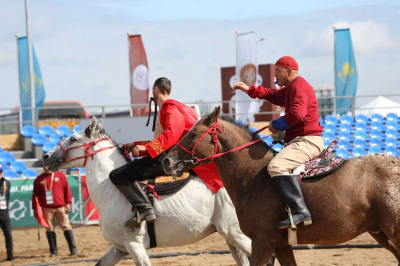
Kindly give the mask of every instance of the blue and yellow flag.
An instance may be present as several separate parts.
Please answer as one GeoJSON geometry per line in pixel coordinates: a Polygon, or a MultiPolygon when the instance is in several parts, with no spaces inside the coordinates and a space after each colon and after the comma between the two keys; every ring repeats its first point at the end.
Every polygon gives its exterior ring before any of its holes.
{"type": "MultiPolygon", "coordinates": [[[[30,87],[29,78],[29,65],[28,54],[27,37],[18,37],[18,52],[19,68],[20,90],[20,100],[22,108],[27,107],[31,107],[30,87]]],[[[32,44],[32,51],[33,67],[34,79],[35,97],[36,107],[42,107],[45,98],[45,94],[42,77],[38,61],[36,56],[35,51],[32,44]]],[[[31,110],[22,110],[22,121],[31,121],[31,110]]]]}
{"type": "MultiPolygon", "coordinates": [[[[336,96],[354,96],[356,93],[358,78],[356,66],[350,33],[350,29],[334,29],[335,39],[334,49],[335,53],[335,74],[336,96]]],[[[336,100],[336,108],[341,109],[345,108],[349,110],[339,110],[338,113],[345,113],[350,110],[351,106],[351,98],[340,98],[336,100]]]]}

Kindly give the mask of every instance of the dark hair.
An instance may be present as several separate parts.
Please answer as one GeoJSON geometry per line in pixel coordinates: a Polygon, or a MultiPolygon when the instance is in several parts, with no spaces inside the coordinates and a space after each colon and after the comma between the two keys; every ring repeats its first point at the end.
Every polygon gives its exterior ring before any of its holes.
{"type": "Polygon", "coordinates": [[[158,87],[163,94],[168,94],[168,96],[171,92],[171,81],[168,79],[164,77],[160,77],[162,78],[158,78],[154,83],[154,87],[158,87]]]}

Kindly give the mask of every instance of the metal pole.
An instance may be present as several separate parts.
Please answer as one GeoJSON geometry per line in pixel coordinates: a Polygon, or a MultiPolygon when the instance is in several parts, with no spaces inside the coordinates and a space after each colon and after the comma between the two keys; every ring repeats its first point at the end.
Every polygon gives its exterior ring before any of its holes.
{"type": "Polygon", "coordinates": [[[25,0],[25,4],[26,24],[27,44],[28,48],[28,52],[29,72],[29,83],[31,99],[31,116],[32,126],[36,127],[36,123],[35,104],[35,98],[34,77],[33,69],[32,50],[32,46],[29,27],[29,1],[25,0]]]}
{"type": "MultiPolygon", "coordinates": [[[[237,68],[238,64],[238,35],[239,31],[237,30],[235,31],[236,37],[236,62],[235,71],[236,81],[238,82],[241,80],[238,77],[237,72],[238,72],[237,68]]],[[[237,92],[235,89],[235,118],[237,121],[238,117],[238,103],[237,92]]]]}
{"type": "Polygon", "coordinates": [[[102,118],[104,119],[106,116],[105,111],[105,107],[103,106],[101,107],[102,113],[102,118]]]}
{"type": "Polygon", "coordinates": [[[355,118],[355,96],[352,96],[351,99],[351,105],[352,117],[355,118]]]}
{"type": "MultiPolygon", "coordinates": [[[[133,117],[132,103],[131,86],[131,68],[130,51],[130,44],[129,39],[130,33],[131,32],[127,31],[128,43],[128,68],[129,72],[128,74],[129,80],[128,85],[129,83],[129,89],[131,98],[130,99],[130,117],[133,117]]],[[[151,110],[148,111],[151,112],[151,110]]]]}
{"type": "Polygon", "coordinates": [[[334,53],[334,75],[335,91],[335,96],[336,96],[334,100],[334,111],[333,115],[336,115],[336,111],[337,105],[336,100],[337,102],[337,92],[336,75],[336,64],[335,47],[335,28],[333,25],[334,35],[334,47],[333,45],[334,53]]]}
{"type": "Polygon", "coordinates": [[[14,36],[16,37],[17,47],[17,53],[18,71],[18,76],[19,86],[18,90],[19,98],[19,124],[20,126],[19,131],[21,132],[23,124],[22,123],[22,109],[21,94],[21,80],[20,73],[19,68],[20,70],[19,59],[19,50],[18,41],[19,35],[17,34],[14,36]]]}

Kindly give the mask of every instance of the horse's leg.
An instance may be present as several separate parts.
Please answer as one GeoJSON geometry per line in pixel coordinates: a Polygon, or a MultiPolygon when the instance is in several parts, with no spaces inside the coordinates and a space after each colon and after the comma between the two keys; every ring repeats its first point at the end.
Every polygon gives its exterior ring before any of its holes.
{"type": "Polygon", "coordinates": [[[273,254],[273,250],[274,248],[271,242],[270,242],[265,239],[252,239],[252,253],[250,261],[250,265],[253,266],[266,266],[270,259],[273,254]]]}
{"type": "Polygon", "coordinates": [[[237,265],[243,266],[247,266],[250,265],[249,262],[249,260],[246,254],[240,250],[236,247],[231,244],[227,241],[226,242],[231,252],[231,254],[235,261],[237,265]]]}
{"type": "Polygon", "coordinates": [[[125,256],[129,254],[123,251],[122,251],[114,246],[111,246],[111,247],[108,251],[101,259],[96,265],[97,266],[111,266],[116,264],[125,257],[125,256]]]}
{"type": "Polygon", "coordinates": [[[376,234],[370,231],[368,233],[383,247],[389,251],[395,256],[399,263],[400,265],[400,254],[392,244],[391,244],[389,239],[387,235],[381,230],[378,234],[376,234]]]}
{"type": "Polygon", "coordinates": [[[131,241],[129,243],[128,240],[124,241],[124,244],[135,263],[135,265],[145,266],[149,266],[151,265],[149,256],[148,255],[147,251],[144,246],[142,242],[136,242],[131,241]]]}
{"type": "Polygon", "coordinates": [[[293,252],[292,248],[290,245],[287,245],[283,246],[278,246],[275,250],[274,252],[277,259],[281,266],[293,266],[297,265],[296,262],[293,252]]]}

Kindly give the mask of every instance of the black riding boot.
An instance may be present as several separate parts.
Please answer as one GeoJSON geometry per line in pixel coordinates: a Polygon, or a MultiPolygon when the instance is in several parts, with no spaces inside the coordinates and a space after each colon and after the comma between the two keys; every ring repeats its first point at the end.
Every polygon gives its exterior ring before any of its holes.
{"type": "Polygon", "coordinates": [[[13,253],[12,251],[7,251],[7,261],[13,261],[14,260],[13,253]]]}
{"type": "Polygon", "coordinates": [[[136,215],[126,222],[124,226],[131,228],[138,226],[141,222],[145,220],[148,222],[153,222],[156,218],[154,209],[144,191],[140,185],[136,182],[132,182],[129,186],[121,185],[115,185],[119,190],[128,200],[135,208],[135,211],[137,211],[136,215]]]}
{"type": "Polygon", "coordinates": [[[69,247],[70,253],[70,255],[77,255],[77,249],[75,243],[74,237],[72,229],[69,229],[64,231],[64,235],[67,241],[69,247]]]}
{"type": "MultiPolygon", "coordinates": [[[[272,179],[278,187],[280,193],[284,198],[287,204],[289,205],[293,219],[294,224],[297,225],[302,222],[306,225],[311,225],[312,221],[311,214],[306,205],[303,196],[299,180],[297,175],[275,175],[272,179]]],[[[285,221],[279,222],[277,226],[278,229],[287,229],[291,227],[290,217],[288,217],[285,221]]]]}
{"type": "Polygon", "coordinates": [[[57,256],[57,245],[56,236],[55,232],[46,232],[47,237],[50,249],[50,257],[57,256]]]}

